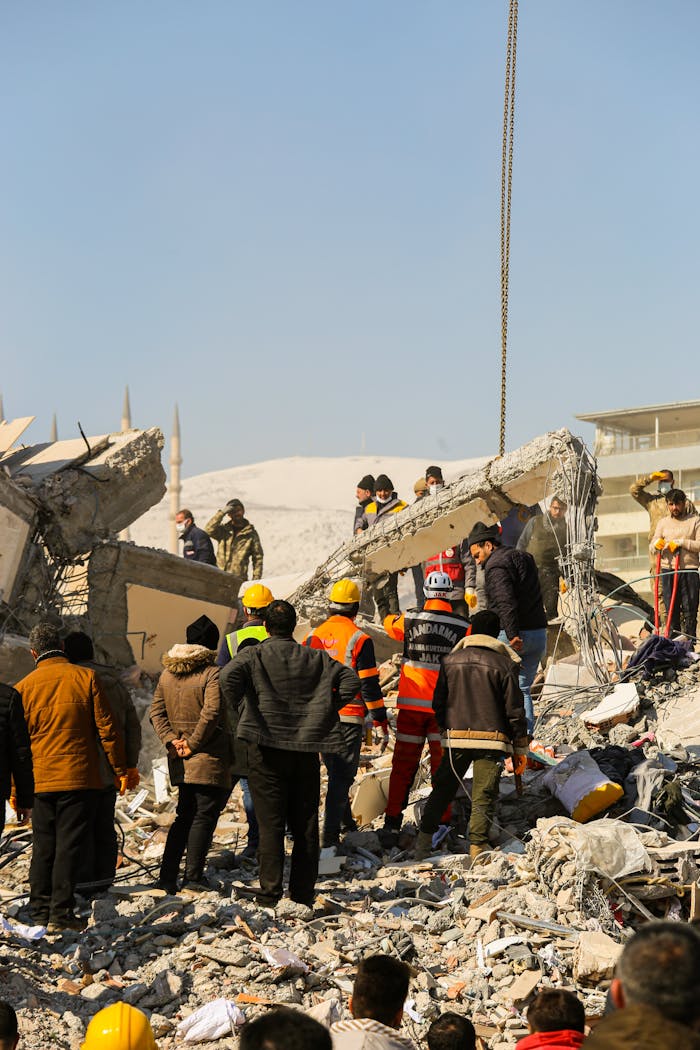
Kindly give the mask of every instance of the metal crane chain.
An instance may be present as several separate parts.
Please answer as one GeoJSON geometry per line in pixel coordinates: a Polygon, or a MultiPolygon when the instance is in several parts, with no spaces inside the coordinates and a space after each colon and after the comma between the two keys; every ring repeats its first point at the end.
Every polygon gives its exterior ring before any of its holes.
{"type": "Polygon", "coordinates": [[[510,0],[508,27],[504,104],[502,155],[501,212],[501,396],[499,453],[504,456],[505,450],[508,306],[512,171],[515,104],[516,55],[517,39],[518,0],[510,0]]]}

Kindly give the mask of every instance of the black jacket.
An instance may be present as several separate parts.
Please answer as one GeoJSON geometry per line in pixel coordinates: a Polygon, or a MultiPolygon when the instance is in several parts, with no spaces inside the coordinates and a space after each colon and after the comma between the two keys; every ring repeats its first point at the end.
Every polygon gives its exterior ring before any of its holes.
{"type": "Polygon", "coordinates": [[[0,684],[0,797],[3,801],[9,799],[11,792],[11,777],[14,778],[18,808],[28,809],[32,807],[34,796],[34,781],[30,740],[24,716],[21,697],[17,691],[8,685],[0,684]]]}
{"type": "Polygon", "coordinates": [[[523,696],[518,681],[519,657],[504,643],[485,635],[472,635],[460,641],[443,660],[433,696],[433,707],[436,719],[451,747],[485,749],[510,753],[514,745],[521,751],[527,748],[527,727],[523,696]]]}
{"type": "Polygon", "coordinates": [[[193,524],[181,534],[184,541],[183,554],[185,558],[215,566],[217,563],[212,541],[204,530],[193,524]]]}
{"type": "Polygon", "coordinates": [[[369,503],[373,502],[374,498],[375,497],[371,496],[366,499],[358,502],[357,506],[355,507],[353,527],[353,535],[355,535],[358,529],[364,530],[368,527],[366,522],[363,521],[365,510],[369,503]]]}
{"type": "Polygon", "coordinates": [[[229,710],[230,724],[237,724],[237,739],[283,750],[306,752],[337,752],[344,748],[337,712],[360,692],[361,682],[356,673],[323,652],[300,645],[291,638],[270,637],[259,644],[240,651],[221,673],[220,688],[229,710]]]}
{"type": "Polygon", "coordinates": [[[523,630],[533,630],[546,627],[547,621],[542,599],[538,572],[534,559],[528,552],[509,547],[495,547],[485,564],[485,585],[488,609],[499,615],[502,628],[509,640],[519,636],[523,630]]]}

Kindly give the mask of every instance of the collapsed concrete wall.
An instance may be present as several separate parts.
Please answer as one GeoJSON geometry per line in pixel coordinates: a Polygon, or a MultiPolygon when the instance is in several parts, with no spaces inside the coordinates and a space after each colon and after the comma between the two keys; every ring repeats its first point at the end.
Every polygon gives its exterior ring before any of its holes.
{"type": "MultiPolygon", "coordinates": [[[[99,660],[124,668],[136,662],[129,638],[129,613],[128,590],[132,584],[168,595],[186,596],[194,601],[230,608],[235,605],[242,579],[217,568],[167,553],[126,543],[112,541],[97,545],[90,556],[88,572],[87,620],[99,660]]],[[[173,641],[182,641],[184,637],[164,638],[161,643],[164,650],[173,641]]]]}
{"type": "Polygon", "coordinates": [[[26,570],[29,544],[34,531],[38,510],[38,502],[15,485],[6,474],[0,471],[0,533],[2,540],[0,547],[0,601],[10,604],[14,601],[21,586],[23,575],[26,570]]]}
{"type": "Polygon", "coordinates": [[[82,442],[71,441],[36,447],[34,456],[23,450],[10,456],[5,462],[15,481],[33,495],[40,503],[40,529],[44,543],[53,557],[67,559],[86,553],[99,541],[107,539],[126,528],[161,499],[165,492],[165,476],[160,457],[164,441],[160,429],[152,428],[146,431],[134,430],[82,442]]]}

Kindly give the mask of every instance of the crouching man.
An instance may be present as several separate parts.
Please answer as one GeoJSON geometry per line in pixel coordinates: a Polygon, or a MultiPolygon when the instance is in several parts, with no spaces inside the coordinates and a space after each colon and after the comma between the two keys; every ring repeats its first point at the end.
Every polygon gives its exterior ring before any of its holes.
{"type": "Polygon", "coordinates": [[[473,616],[470,634],[456,645],[451,653],[444,657],[434,692],[433,707],[436,719],[443,733],[444,754],[433,780],[433,789],[426,804],[416,845],[416,859],[423,859],[430,853],[433,834],[437,831],[441,815],[454,797],[470,765],[473,778],[471,818],[469,823],[470,853],[473,858],[489,848],[488,835],[495,808],[504,755],[515,753],[514,768],[519,775],[524,770],[528,741],[524,700],[518,681],[519,657],[509,646],[497,640],[500,629],[499,617],[491,611],[482,611],[473,616]]]}

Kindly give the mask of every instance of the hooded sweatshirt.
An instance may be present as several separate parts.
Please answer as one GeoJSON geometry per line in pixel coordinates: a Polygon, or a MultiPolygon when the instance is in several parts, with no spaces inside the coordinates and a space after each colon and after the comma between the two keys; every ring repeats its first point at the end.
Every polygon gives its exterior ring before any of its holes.
{"type": "Polygon", "coordinates": [[[585,1035],[577,1030],[567,1030],[533,1033],[516,1043],[516,1050],[571,1050],[572,1047],[576,1050],[583,1045],[585,1035]]]}

